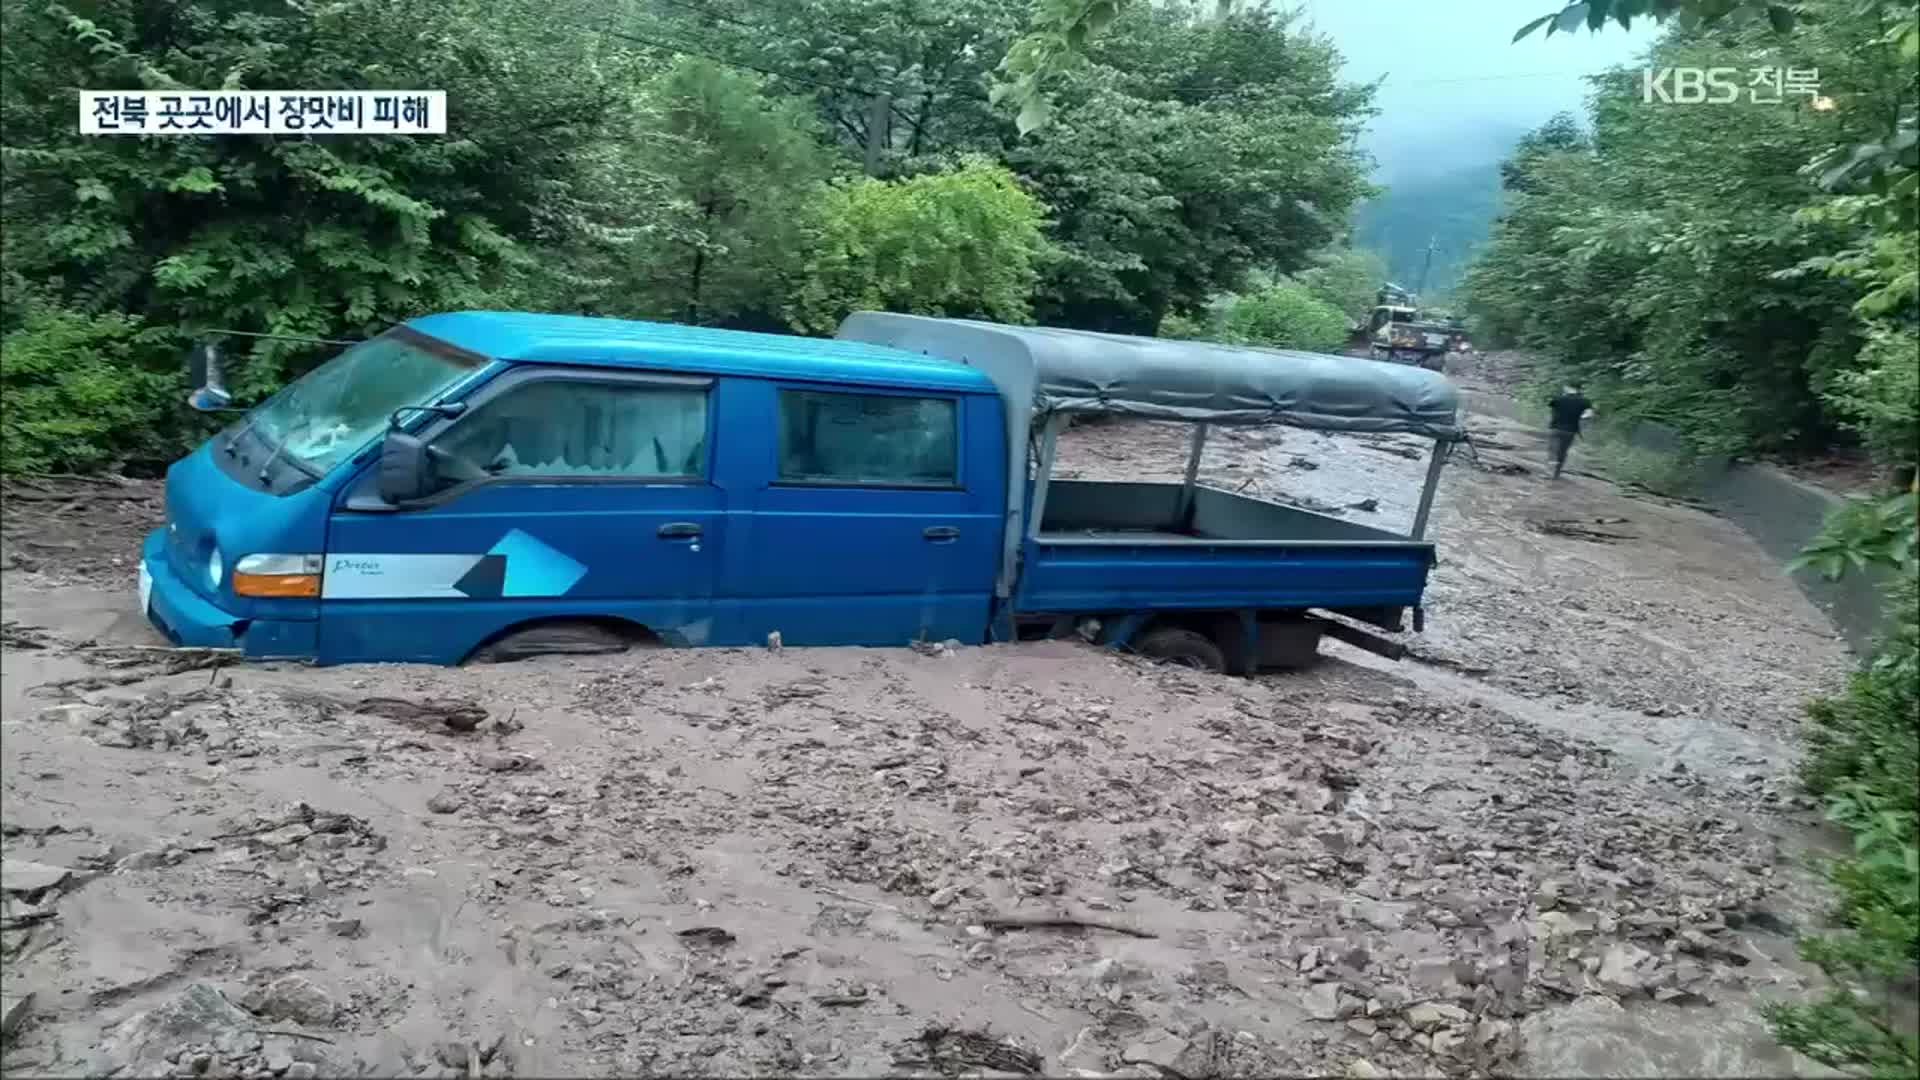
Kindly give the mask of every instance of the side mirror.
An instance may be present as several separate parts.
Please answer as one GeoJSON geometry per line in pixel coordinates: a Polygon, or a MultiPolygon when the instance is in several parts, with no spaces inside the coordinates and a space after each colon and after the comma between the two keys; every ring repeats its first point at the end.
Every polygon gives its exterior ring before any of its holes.
{"type": "Polygon", "coordinates": [[[424,440],[407,432],[388,430],[383,439],[378,470],[378,489],[381,499],[391,505],[401,505],[423,498],[432,492],[434,480],[433,463],[424,440]]]}
{"type": "Polygon", "coordinates": [[[187,356],[189,380],[194,388],[186,399],[191,408],[201,411],[214,411],[227,407],[231,401],[231,396],[224,386],[221,354],[217,345],[209,340],[194,344],[187,356]]]}

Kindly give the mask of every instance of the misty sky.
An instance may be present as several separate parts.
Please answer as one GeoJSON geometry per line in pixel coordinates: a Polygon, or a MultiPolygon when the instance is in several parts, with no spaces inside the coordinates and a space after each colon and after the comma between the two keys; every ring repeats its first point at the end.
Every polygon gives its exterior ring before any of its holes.
{"type": "Polygon", "coordinates": [[[1578,76],[1630,61],[1654,39],[1654,26],[1624,31],[1614,24],[1595,35],[1585,30],[1510,43],[1515,30],[1561,4],[1553,0],[1279,0],[1296,5],[1319,30],[1333,39],[1346,57],[1345,76],[1357,82],[1388,75],[1375,100],[1381,111],[1363,143],[1381,163],[1381,180],[1414,173],[1448,171],[1451,165],[1486,160],[1489,151],[1510,145],[1514,137],[1565,109],[1579,114],[1586,86],[1578,76]]]}

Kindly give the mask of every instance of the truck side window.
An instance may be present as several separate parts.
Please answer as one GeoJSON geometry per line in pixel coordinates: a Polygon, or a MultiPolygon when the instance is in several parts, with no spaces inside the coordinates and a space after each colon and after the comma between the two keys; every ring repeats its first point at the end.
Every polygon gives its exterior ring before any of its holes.
{"type": "Polygon", "coordinates": [[[703,479],[706,461],[707,396],[704,390],[638,386],[607,382],[539,380],[514,388],[459,419],[432,443],[449,485],[466,480],[493,477],[625,477],[703,479]]]}
{"type": "Polygon", "coordinates": [[[778,480],[794,483],[864,485],[954,486],[958,484],[956,403],[953,399],[788,390],[780,391],[778,446],[778,480]]]}

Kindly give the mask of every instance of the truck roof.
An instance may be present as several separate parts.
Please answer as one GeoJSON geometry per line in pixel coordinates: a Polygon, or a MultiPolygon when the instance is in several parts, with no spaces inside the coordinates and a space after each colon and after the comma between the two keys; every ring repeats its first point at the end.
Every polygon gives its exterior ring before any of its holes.
{"type": "Polygon", "coordinates": [[[836,339],[809,338],[600,317],[487,311],[469,311],[425,316],[407,321],[406,326],[480,355],[521,363],[579,364],[640,369],[658,369],[976,392],[994,392],[994,385],[983,372],[958,362],[887,347],[836,339]]]}

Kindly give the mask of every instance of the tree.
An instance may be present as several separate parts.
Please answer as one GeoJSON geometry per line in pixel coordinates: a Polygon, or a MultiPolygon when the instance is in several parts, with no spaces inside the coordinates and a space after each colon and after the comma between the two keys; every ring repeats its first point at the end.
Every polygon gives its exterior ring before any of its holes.
{"type": "MultiPolygon", "coordinates": [[[[624,169],[603,147],[642,73],[639,58],[584,34],[552,32],[551,22],[586,16],[586,0],[421,3],[349,0],[317,8],[263,8],[246,0],[192,0],[169,4],[98,0],[85,17],[62,5],[5,0],[0,82],[7,104],[4,270],[84,312],[129,311],[156,327],[213,327],[330,337],[362,335],[423,311],[510,305],[528,289],[573,290],[566,277],[596,265],[573,256],[629,241],[657,208],[645,169],[624,169]],[[227,138],[88,138],[75,133],[71,86],[231,87],[445,88],[452,110],[447,137],[227,138]]],[[[266,341],[242,373],[243,392],[275,386],[298,346],[266,341]]]]}
{"type": "Polygon", "coordinates": [[[1378,290],[1387,276],[1387,264],[1376,251],[1360,248],[1334,248],[1315,254],[1313,266],[1293,276],[1313,296],[1344,314],[1348,319],[1359,321],[1365,320],[1374,307],[1378,290]]]}
{"type": "Polygon", "coordinates": [[[1340,85],[1337,54],[1328,43],[1295,32],[1288,17],[1258,10],[1220,22],[1203,21],[1191,8],[1177,5],[1131,11],[1090,53],[1088,63],[1063,82],[1057,123],[1027,139],[1010,139],[1001,152],[1053,211],[1055,235],[1066,253],[1045,284],[1039,306],[1042,321],[1149,335],[1168,312],[1195,312],[1215,294],[1242,290],[1247,272],[1256,266],[1284,273],[1306,268],[1312,253],[1343,232],[1349,209],[1370,190],[1352,138],[1370,108],[1370,90],[1340,85]]]}
{"type": "Polygon", "coordinates": [[[949,171],[890,181],[867,178],[837,183],[826,189],[814,214],[816,234],[809,239],[798,284],[785,311],[792,326],[804,332],[828,333],[852,310],[889,310],[1020,323],[1030,321],[1029,300],[1049,249],[1042,232],[1042,208],[1002,166],[975,159],[949,171]]]}
{"type": "MultiPolygon", "coordinates": [[[[1858,282],[1814,275],[1807,267],[1848,244],[1850,225],[1794,212],[1819,195],[1800,170],[1806,162],[1870,129],[1869,111],[1744,104],[1716,110],[1646,107],[1632,72],[1597,79],[1590,142],[1557,122],[1524,143],[1506,167],[1511,206],[1468,279],[1467,298],[1486,329],[1548,351],[1560,364],[1593,380],[1618,414],[1663,419],[1690,434],[1702,447],[1729,453],[1818,448],[1830,442],[1845,421],[1829,394],[1859,361],[1865,329],[1848,313],[1862,297],[1858,282]]],[[[1806,27],[1787,49],[1767,27],[1669,32],[1652,52],[1654,66],[1818,65],[1830,90],[1860,101],[1875,96],[1895,59],[1875,21],[1834,17],[1806,27]]],[[[1894,85],[1886,104],[1895,111],[1905,89],[1894,85]]]]}
{"type": "Polygon", "coordinates": [[[635,126],[672,201],[659,231],[633,245],[628,276],[633,285],[622,308],[650,317],[680,318],[689,323],[718,322],[775,311],[789,285],[808,210],[830,171],[831,157],[821,142],[808,103],[797,98],[775,99],[763,93],[761,80],[697,58],[683,58],[652,82],[641,95],[648,122],[635,126]]]}
{"type": "Polygon", "coordinates": [[[1235,344],[1324,352],[1338,348],[1347,337],[1348,321],[1339,309],[1313,295],[1310,289],[1296,281],[1284,280],[1257,292],[1235,298],[1226,306],[1222,320],[1223,340],[1235,344]]]}

